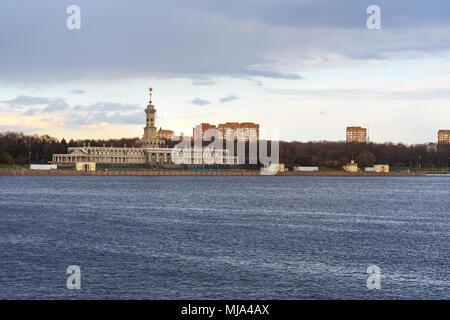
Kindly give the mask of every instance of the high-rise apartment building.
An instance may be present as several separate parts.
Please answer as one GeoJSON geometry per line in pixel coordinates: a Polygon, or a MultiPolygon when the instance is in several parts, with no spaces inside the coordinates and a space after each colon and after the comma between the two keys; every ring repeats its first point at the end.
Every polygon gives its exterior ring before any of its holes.
{"type": "Polygon", "coordinates": [[[201,139],[208,140],[213,136],[215,135],[215,130],[217,130],[217,127],[208,123],[202,123],[193,128],[193,135],[194,139],[201,139]]]}
{"type": "Polygon", "coordinates": [[[367,141],[367,130],[368,129],[357,126],[353,126],[351,127],[347,127],[346,132],[346,142],[349,143],[355,142],[358,143],[366,143],[367,141]]]}
{"type": "Polygon", "coordinates": [[[165,130],[161,128],[160,128],[157,133],[157,137],[160,139],[165,140],[171,140],[173,136],[174,132],[171,130],[165,130]]]}
{"type": "Polygon", "coordinates": [[[450,144],[450,130],[439,130],[438,133],[438,144],[450,144]]]}
{"type": "Polygon", "coordinates": [[[260,128],[259,124],[248,122],[239,123],[235,122],[228,122],[224,124],[219,124],[218,127],[221,137],[225,140],[230,140],[251,141],[257,141],[259,138],[259,128],[260,128]]]}
{"type": "Polygon", "coordinates": [[[253,141],[257,141],[259,138],[259,125],[251,122],[245,122],[241,123],[235,122],[228,122],[218,125],[217,127],[208,123],[202,123],[198,125],[193,129],[193,133],[194,139],[202,138],[203,139],[210,139],[213,135],[221,139],[228,140],[253,141]]]}

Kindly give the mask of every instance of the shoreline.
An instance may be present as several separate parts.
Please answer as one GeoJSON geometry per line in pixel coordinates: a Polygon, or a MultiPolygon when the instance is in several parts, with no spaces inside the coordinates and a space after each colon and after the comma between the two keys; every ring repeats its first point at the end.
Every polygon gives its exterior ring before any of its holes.
{"type": "MultiPolygon", "coordinates": [[[[80,171],[58,170],[0,170],[0,176],[5,175],[34,176],[262,176],[259,171],[229,171],[225,172],[215,171],[198,171],[176,170],[144,170],[140,171],[134,170],[97,171],[90,172],[80,171]]],[[[423,176],[421,177],[430,176],[423,172],[396,172],[384,173],[362,172],[355,173],[340,171],[319,171],[317,172],[281,172],[276,174],[275,176],[341,176],[388,177],[423,176]]]]}

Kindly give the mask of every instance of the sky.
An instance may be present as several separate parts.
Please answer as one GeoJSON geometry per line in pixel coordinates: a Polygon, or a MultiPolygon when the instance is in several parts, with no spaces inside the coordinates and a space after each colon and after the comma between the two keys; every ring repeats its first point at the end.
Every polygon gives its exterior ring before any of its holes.
{"type": "Polygon", "coordinates": [[[142,137],[145,123],[144,109],[148,103],[148,87],[153,87],[153,103],[157,109],[156,126],[190,135],[194,126],[200,123],[255,122],[260,124],[263,136],[276,135],[287,141],[345,140],[345,127],[357,125],[369,128],[370,140],[376,142],[401,142],[409,144],[436,142],[438,129],[450,129],[450,1],[446,0],[345,0],[339,1],[307,0],[201,0],[129,1],[105,0],[38,1],[1,0],[0,5],[0,131],[18,131],[30,134],[49,134],[60,139],[142,137]],[[366,12],[369,5],[379,5],[381,14],[381,29],[367,29],[366,22],[370,15],[366,12]],[[80,29],[67,29],[66,21],[72,15],[65,12],[71,4],[80,7],[80,29]]]}

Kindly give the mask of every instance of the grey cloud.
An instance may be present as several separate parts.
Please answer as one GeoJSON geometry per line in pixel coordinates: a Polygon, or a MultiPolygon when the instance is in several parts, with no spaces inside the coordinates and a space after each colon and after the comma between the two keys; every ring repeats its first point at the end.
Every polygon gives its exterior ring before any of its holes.
{"type": "Polygon", "coordinates": [[[203,106],[211,103],[209,101],[198,98],[195,98],[195,99],[191,101],[191,103],[196,105],[203,106]]]}
{"type": "Polygon", "coordinates": [[[196,80],[192,82],[192,85],[199,86],[208,86],[215,85],[215,82],[211,80],[196,80]]]}
{"type": "Polygon", "coordinates": [[[65,102],[62,100],[57,100],[47,105],[42,111],[43,112],[52,112],[56,111],[65,110],[70,108],[70,105],[65,102]]]}
{"type": "Polygon", "coordinates": [[[103,122],[119,124],[144,124],[145,122],[145,116],[144,112],[140,111],[142,112],[131,113],[133,114],[127,114],[115,113],[111,115],[107,115],[104,113],[96,113],[93,117],[92,119],[96,122],[103,122]]]}
{"type": "MultiPolygon", "coordinates": [[[[374,4],[374,0],[344,0],[340,1],[318,0],[313,1],[307,0],[280,0],[276,1],[264,0],[245,0],[211,1],[196,0],[188,2],[190,6],[198,10],[204,10],[218,15],[222,15],[234,20],[252,20],[266,23],[276,26],[305,27],[317,26],[347,28],[359,28],[366,21],[366,8],[370,5],[374,4]]],[[[388,27],[403,27],[410,24],[413,20],[415,24],[426,25],[448,24],[450,14],[448,0],[433,0],[425,2],[421,0],[408,0],[386,1],[375,1],[382,9],[382,20],[388,27]]]]}
{"type": "Polygon", "coordinates": [[[117,112],[113,114],[109,114],[106,112],[97,112],[93,113],[74,113],[70,114],[67,118],[66,123],[70,125],[85,125],[103,122],[113,124],[141,124],[145,123],[145,116],[144,112],[139,112],[128,114],[123,114],[117,112]]]}
{"type": "Polygon", "coordinates": [[[279,79],[298,80],[304,78],[300,76],[301,75],[290,73],[285,73],[273,71],[255,70],[245,70],[245,73],[249,75],[263,77],[279,79]]]}
{"type": "Polygon", "coordinates": [[[74,94],[82,94],[86,93],[86,91],[79,89],[76,89],[69,91],[69,93],[74,94]]]}
{"type": "Polygon", "coordinates": [[[24,116],[31,116],[42,113],[48,113],[62,111],[66,111],[66,117],[69,123],[86,124],[100,122],[131,124],[145,123],[145,115],[140,105],[136,104],[127,104],[111,102],[99,102],[89,105],[78,105],[73,107],[60,98],[46,98],[23,96],[19,96],[16,98],[2,102],[12,105],[19,105],[27,107],[22,114],[24,116]],[[29,107],[29,105],[42,105],[42,107],[29,107]],[[139,112],[129,114],[129,111],[140,110],[139,112]],[[110,112],[116,112],[113,114],[110,112]]]}
{"type": "Polygon", "coordinates": [[[110,102],[98,102],[93,104],[85,106],[81,105],[74,106],[74,110],[81,111],[128,111],[132,110],[141,109],[144,107],[137,104],[126,104],[110,102]]]}
{"type": "Polygon", "coordinates": [[[233,101],[234,100],[238,99],[235,95],[231,94],[225,97],[220,99],[220,103],[224,103],[233,101]]]}
{"type": "Polygon", "coordinates": [[[31,108],[22,113],[23,116],[30,116],[34,115],[42,110],[38,108],[31,108]]]}
{"type": "Polygon", "coordinates": [[[16,107],[32,105],[43,105],[53,103],[54,99],[42,97],[37,97],[24,95],[20,95],[15,98],[10,100],[6,100],[0,101],[1,104],[4,104],[12,107],[16,107]]]}
{"type": "Polygon", "coordinates": [[[153,76],[194,78],[216,76],[245,77],[249,76],[296,80],[301,79],[300,72],[307,68],[311,60],[328,61],[330,67],[342,62],[341,56],[351,61],[403,57],[406,53],[409,58],[450,51],[450,13],[448,0],[419,1],[415,0],[381,1],[382,17],[382,30],[373,33],[365,28],[366,8],[373,2],[366,0],[349,0],[339,1],[311,0],[185,1],[99,1],[77,0],[82,12],[82,30],[70,31],[65,26],[67,1],[38,1],[3,0],[0,5],[3,16],[0,20],[0,71],[0,80],[11,82],[54,81],[138,78],[153,76]],[[35,43],[39,43],[40,50],[35,49],[35,43]]]}
{"type": "Polygon", "coordinates": [[[441,88],[437,89],[424,86],[423,88],[417,88],[399,87],[393,88],[375,87],[328,87],[309,88],[285,88],[269,87],[263,88],[265,91],[273,94],[288,95],[303,97],[326,99],[334,99],[338,98],[353,99],[361,99],[361,97],[370,98],[375,98],[380,97],[392,99],[407,100],[450,100],[450,88],[441,88]]]}
{"type": "Polygon", "coordinates": [[[10,108],[15,109],[20,109],[29,107],[21,114],[28,116],[33,115],[39,112],[51,112],[69,109],[70,105],[66,103],[64,99],[59,98],[36,97],[32,96],[20,95],[15,98],[10,100],[6,100],[0,101],[0,103],[10,108]],[[42,108],[36,107],[37,106],[42,106],[42,108]],[[31,106],[33,106],[32,108],[28,108],[31,106]]]}

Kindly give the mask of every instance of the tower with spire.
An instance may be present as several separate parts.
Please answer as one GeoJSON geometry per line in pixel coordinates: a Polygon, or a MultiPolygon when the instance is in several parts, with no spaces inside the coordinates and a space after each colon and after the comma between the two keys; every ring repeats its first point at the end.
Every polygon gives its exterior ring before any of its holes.
{"type": "Polygon", "coordinates": [[[160,140],[157,135],[157,130],[155,122],[155,118],[156,110],[152,102],[152,92],[153,90],[150,86],[149,91],[149,102],[145,110],[146,116],[146,125],[144,128],[144,134],[142,139],[136,141],[136,146],[144,148],[156,148],[161,147],[164,143],[164,141],[160,140]]]}
{"type": "Polygon", "coordinates": [[[146,140],[153,140],[157,139],[157,129],[155,125],[155,116],[156,110],[154,106],[153,104],[152,106],[152,88],[149,88],[149,96],[150,94],[149,103],[145,111],[146,115],[146,125],[144,129],[144,134],[143,139],[146,140]]]}

